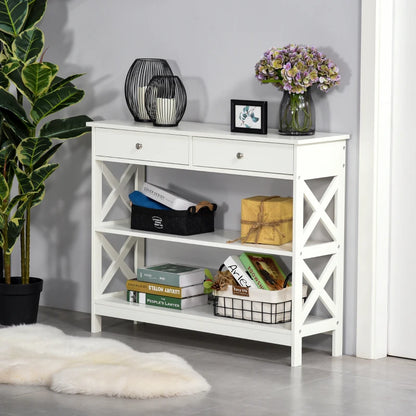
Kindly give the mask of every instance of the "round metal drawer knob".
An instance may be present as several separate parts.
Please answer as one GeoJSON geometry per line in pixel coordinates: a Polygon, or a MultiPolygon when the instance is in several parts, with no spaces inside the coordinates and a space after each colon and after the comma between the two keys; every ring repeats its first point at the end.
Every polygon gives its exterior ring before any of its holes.
{"type": "Polygon", "coordinates": [[[138,150],[142,149],[143,145],[140,143],[136,143],[136,149],[138,150]]]}
{"type": "Polygon", "coordinates": [[[244,154],[240,152],[239,151],[236,155],[237,159],[242,159],[244,156],[244,154]]]}

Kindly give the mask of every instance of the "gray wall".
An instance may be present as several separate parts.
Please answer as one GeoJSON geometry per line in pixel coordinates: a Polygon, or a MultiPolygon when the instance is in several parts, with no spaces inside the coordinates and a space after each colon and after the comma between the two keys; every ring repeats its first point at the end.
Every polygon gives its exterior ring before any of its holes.
{"type": "MultiPolygon", "coordinates": [[[[352,355],[355,350],[357,180],[359,107],[360,1],[342,0],[291,1],[265,0],[258,2],[243,0],[213,0],[206,2],[191,0],[162,1],[125,0],[116,2],[109,0],[50,0],[43,24],[48,50],[45,59],[59,64],[63,75],[81,72],[87,74],[76,83],[87,92],[83,102],[62,115],[87,113],[94,119],[131,119],[123,94],[124,79],[131,62],[138,57],[165,57],[176,73],[181,76],[188,94],[188,106],[184,120],[229,124],[229,102],[231,98],[267,100],[269,104],[269,128],[277,127],[277,108],[283,94],[271,86],[260,84],[254,77],[254,66],[265,50],[273,46],[278,47],[291,43],[311,44],[324,52],[339,65],[343,83],[325,96],[314,91],[318,131],[349,132],[352,136],[348,149],[345,302],[345,352],[352,355]]],[[[46,280],[42,302],[46,305],[89,312],[90,302],[90,139],[86,136],[78,140],[68,142],[57,158],[62,166],[49,181],[46,200],[34,213],[32,276],[43,276],[46,280]]],[[[223,183],[217,175],[198,175],[194,177],[180,172],[174,180],[162,170],[152,169],[148,177],[181,186],[185,189],[193,184],[201,194],[215,197],[217,202],[224,199],[228,217],[223,218],[238,228],[238,208],[241,195],[273,191],[274,185],[236,176],[223,183]]],[[[166,247],[156,247],[161,256],[166,247]]],[[[195,254],[195,259],[204,258],[202,253],[195,254]]]]}

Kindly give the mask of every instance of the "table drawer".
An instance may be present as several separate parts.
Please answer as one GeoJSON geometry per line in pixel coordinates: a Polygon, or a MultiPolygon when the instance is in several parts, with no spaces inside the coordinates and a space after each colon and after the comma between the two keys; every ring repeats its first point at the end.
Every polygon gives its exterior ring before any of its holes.
{"type": "Polygon", "coordinates": [[[95,129],[95,147],[97,156],[109,157],[157,162],[161,162],[187,165],[189,162],[189,137],[182,135],[175,135],[159,133],[153,133],[107,129],[95,129]]]}
{"type": "Polygon", "coordinates": [[[193,138],[193,165],[207,167],[226,169],[287,174],[293,174],[293,146],[291,145],[260,142],[250,142],[234,140],[226,140],[198,137],[193,138]]]}

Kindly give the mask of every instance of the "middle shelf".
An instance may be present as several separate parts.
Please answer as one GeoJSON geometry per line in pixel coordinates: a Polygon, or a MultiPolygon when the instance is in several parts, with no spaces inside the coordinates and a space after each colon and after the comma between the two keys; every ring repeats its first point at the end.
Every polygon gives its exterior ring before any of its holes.
{"type": "MultiPolygon", "coordinates": [[[[123,220],[107,221],[96,224],[95,231],[97,232],[141,238],[181,243],[201,246],[221,248],[232,250],[244,251],[290,257],[293,255],[292,243],[287,243],[280,246],[261,244],[255,244],[243,243],[236,241],[240,236],[240,231],[218,229],[213,232],[186,236],[177,235],[131,229],[130,226],[130,219],[121,219],[123,220]],[[235,241],[230,244],[229,241],[235,241]]],[[[300,256],[305,259],[327,255],[336,253],[338,249],[336,242],[314,241],[307,242],[300,256]]]]}

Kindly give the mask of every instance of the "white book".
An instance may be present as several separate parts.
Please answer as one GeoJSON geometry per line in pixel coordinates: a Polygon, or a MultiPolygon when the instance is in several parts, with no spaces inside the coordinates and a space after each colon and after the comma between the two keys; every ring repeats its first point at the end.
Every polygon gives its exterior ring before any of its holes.
{"type": "Polygon", "coordinates": [[[225,259],[224,264],[230,272],[239,285],[243,287],[251,287],[256,285],[251,278],[248,272],[240,261],[239,256],[232,255],[225,259]]]}
{"type": "Polygon", "coordinates": [[[148,197],[154,200],[175,210],[186,210],[190,207],[196,205],[196,203],[185,199],[181,197],[170,191],[144,181],[142,193],[148,197]]]}

